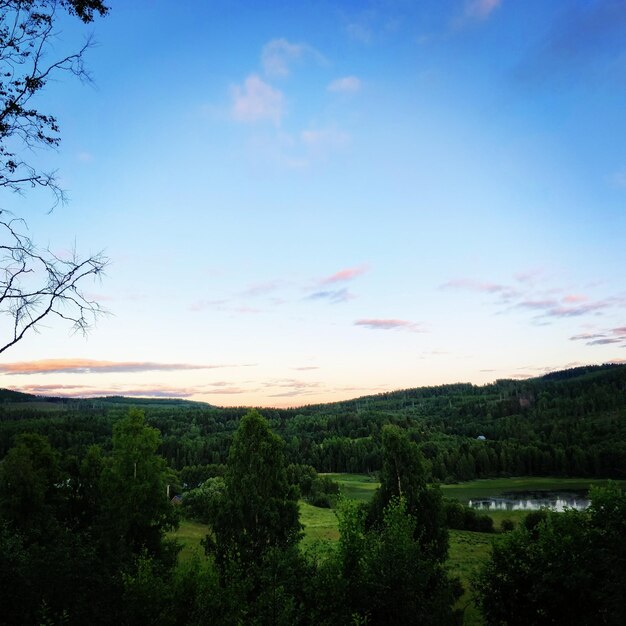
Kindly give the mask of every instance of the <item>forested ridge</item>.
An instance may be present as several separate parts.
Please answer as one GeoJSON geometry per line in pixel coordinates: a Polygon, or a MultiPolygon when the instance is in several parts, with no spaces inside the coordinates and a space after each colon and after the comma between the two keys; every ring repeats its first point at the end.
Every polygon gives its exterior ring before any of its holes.
{"type": "MultiPolygon", "coordinates": [[[[285,440],[287,461],[311,465],[320,472],[374,472],[381,468],[381,428],[386,424],[398,424],[421,449],[432,481],[451,481],[494,476],[527,475],[586,476],[624,478],[626,474],[626,365],[605,365],[570,369],[523,381],[500,380],[488,385],[457,384],[401,390],[342,402],[289,409],[262,409],[271,429],[285,440]]],[[[92,443],[110,449],[113,424],[134,404],[145,410],[147,423],[161,431],[162,441],[159,451],[173,469],[225,464],[232,437],[246,408],[223,408],[182,400],[163,400],[119,398],[77,399],[44,398],[3,390],[0,394],[0,456],[4,456],[19,432],[35,432],[46,436],[54,447],[79,454],[92,443]]]]}
{"type": "Polygon", "coordinates": [[[559,514],[540,511],[500,527],[491,556],[474,562],[474,574],[461,582],[448,565],[451,532],[496,537],[493,519],[445,497],[438,481],[521,472],[623,477],[626,367],[608,366],[560,373],[528,381],[500,381],[488,386],[456,385],[406,390],[339,403],[286,410],[266,410],[224,409],[181,401],[132,401],[128,399],[63,400],[3,392],[0,413],[0,602],[0,624],[177,624],[335,625],[464,624],[464,589],[482,613],[483,624],[554,624],[564,617],[572,624],[623,624],[625,494],[617,482],[590,491],[590,509],[559,514]],[[340,498],[338,483],[314,471],[345,468],[375,471],[380,485],[367,502],[340,498]],[[332,543],[303,544],[302,506],[334,507],[338,531],[332,543]],[[171,535],[181,522],[200,524],[203,550],[188,560],[179,558],[180,545],[171,535]]]}

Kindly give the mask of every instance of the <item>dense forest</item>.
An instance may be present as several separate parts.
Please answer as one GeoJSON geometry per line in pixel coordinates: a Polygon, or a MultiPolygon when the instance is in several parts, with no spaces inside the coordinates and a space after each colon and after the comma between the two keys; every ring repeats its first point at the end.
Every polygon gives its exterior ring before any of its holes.
{"type": "MultiPolygon", "coordinates": [[[[287,462],[311,465],[319,472],[374,472],[381,468],[381,430],[386,423],[402,427],[424,456],[430,481],[449,482],[484,477],[520,475],[542,475],[626,478],[626,365],[608,365],[577,368],[523,381],[501,380],[486,386],[460,384],[410,389],[331,404],[308,406],[292,409],[262,409],[271,429],[285,440],[287,462]]],[[[188,473],[192,467],[202,476],[203,467],[225,464],[233,435],[246,408],[223,408],[180,400],[143,400],[120,398],[77,400],[35,397],[5,390],[0,393],[0,458],[4,456],[20,432],[44,434],[54,447],[79,455],[92,443],[110,451],[113,425],[134,405],[144,408],[147,423],[160,431],[162,440],[159,451],[171,468],[188,473]]]]}
{"type": "MultiPolygon", "coordinates": [[[[503,450],[527,450],[552,420],[555,432],[578,432],[588,448],[609,449],[613,442],[624,443],[619,433],[619,399],[624,395],[624,368],[608,367],[576,371],[520,384],[506,381],[482,388],[463,385],[406,391],[345,403],[287,411],[268,411],[269,421],[254,410],[229,410],[178,402],[142,400],[138,409],[122,398],[84,401],[44,400],[5,391],[1,426],[5,452],[0,463],[0,624],[216,624],[221,625],[462,624],[464,617],[457,601],[464,589],[447,567],[450,527],[493,532],[491,520],[446,501],[434,480],[434,460],[442,441],[453,454],[468,456],[499,444],[503,450]],[[371,444],[371,463],[381,484],[367,503],[337,499],[337,485],[305,462],[314,458],[297,455],[307,435],[321,451],[334,441],[353,441],[371,444]],[[298,501],[302,497],[319,506],[336,506],[339,540],[304,548],[298,501]],[[178,559],[179,545],[168,534],[184,516],[205,522],[204,553],[184,562],[178,559]],[[515,408],[528,442],[512,435],[513,414],[493,414],[506,407],[515,408]],[[183,465],[168,450],[184,451],[197,464],[183,465]],[[566,416],[578,389],[582,414],[566,416]],[[493,439],[501,422],[505,439],[493,439]]],[[[614,483],[591,491],[591,506],[585,511],[528,514],[522,524],[495,542],[492,555],[474,577],[473,594],[487,624],[622,624],[624,619],[626,494],[614,483]]],[[[570,467],[571,472],[591,470],[591,465],[570,467]]],[[[619,477],[623,463],[611,473],[619,477]]]]}

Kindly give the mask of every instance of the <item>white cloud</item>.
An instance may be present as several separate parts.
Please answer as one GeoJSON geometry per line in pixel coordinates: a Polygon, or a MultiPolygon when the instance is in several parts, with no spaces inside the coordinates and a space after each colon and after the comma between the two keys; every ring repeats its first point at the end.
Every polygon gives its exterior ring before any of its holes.
{"type": "Polygon", "coordinates": [[[307,44],[299,43],[297,44],[289,42],[287,39],[282,38],[272,40],[263,47],[261,55],[261,64],[266,75],[270,77],[285,77],[289,75],[291,64],[306,57],[314,58],[319,62],[323,61],[323,56],[316,50],[307,44]]]}
{"type": "Polygon", "coordinates": [[[333,80],[327,87],[328,91],[342,93],[354,93],[360,90],[361,86],[361,80],[355,76],[346,76],[333,80]]]}
{"type": "Polygon", "coordinates": [[[253,122],[269,120],[278,126],[284,114],[285,108],[284,96],[282,92],[266,83],[257,75],[253,74],[246,78],[243,85],[236,85],[232,87],[232,115],[235,120],[245,122],[253,122]]]}
{"type": "Polygon", "coordinates": [[[502,0],[471,0],[466,3],[465,13],[467,17],[481,20],[489,17],[491,13],[501,5],[502,0]]]}

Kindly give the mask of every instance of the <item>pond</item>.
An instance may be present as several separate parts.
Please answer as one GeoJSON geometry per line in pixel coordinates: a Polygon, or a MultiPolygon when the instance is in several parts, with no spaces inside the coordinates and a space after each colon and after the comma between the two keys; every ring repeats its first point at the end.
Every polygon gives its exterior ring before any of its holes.
{"type": "Polygon", "coordinates": [[[505,493],[500,495],[487,498],[478,498],[469,500],[468,505],[475,509],[491,511],[500,510],[514,510],[531,511],[546,507],[554,511],[561,512],[568,508],[583,510],[587,508],[590,502],[585,491],[525,491],[505,493]]]}

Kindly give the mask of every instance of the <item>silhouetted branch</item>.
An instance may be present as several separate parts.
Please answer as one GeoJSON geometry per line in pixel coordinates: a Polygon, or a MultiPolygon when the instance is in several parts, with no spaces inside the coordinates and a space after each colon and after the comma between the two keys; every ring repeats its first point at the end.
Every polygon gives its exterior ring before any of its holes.
{"type": "Polygon", "coordinates": [[[83,284],[90,278],[96,279],[101,277],[108,262],[107,258],[101,253],[82,259],[73,252],[69,258],[62,258],[48,250],[38,249],[30,238],[16,229],[26,226],[22,220],[0,220],[0,317],[3,321],[3,335],[0,339],[0,353],[17,343],[31,330],[36,331],[40,323],[48,316],[56,316],[71,323],[74,332],[86,333],[94,324],[99,316],[106,312],[82,290],[83,284]]]}
{"type": "Polygon", "coordinates": [[[20,155],[38,148],[56,148],[59,143],[59,128],[55,117],[41,112],[30,103],[33,97],[44,88],[48,80],[59,73],[70,73],[84,81],[90,81],[90,77],[84,66],[84,54],[93,44],[91,38],[87,39],[78,52],[54,58],[56,35],[53,29],[58,10],[65,10],[77,16],[85,23],[92,21],[94,12],[104,15],[108,10],[100,0],[0,0],[0,186],[18,193],[23,193],[25,188],[42,187],[51,191],[54,199],[53,207],[66,200],[63,191],[59,186],[54,172],[44,172],[29,164],[20,155]]]}

